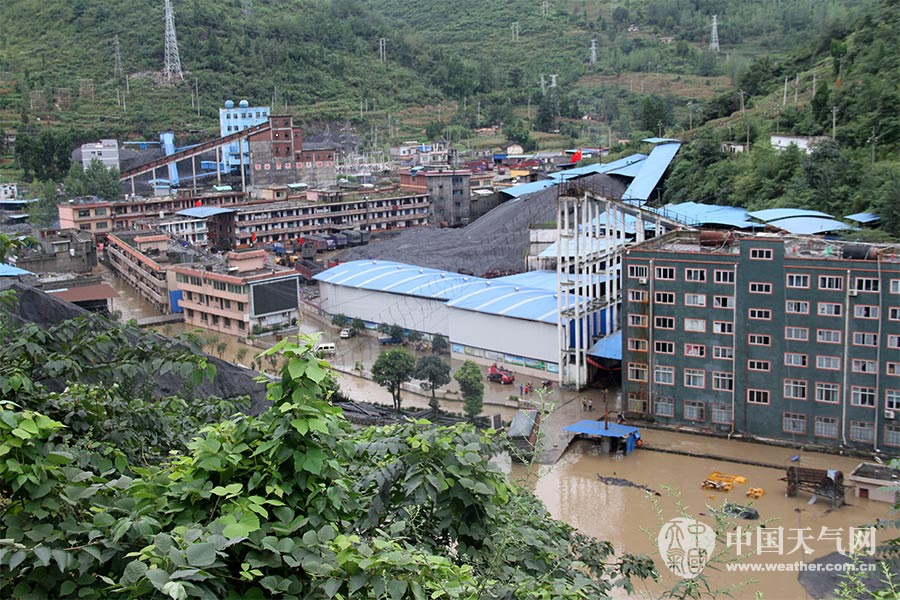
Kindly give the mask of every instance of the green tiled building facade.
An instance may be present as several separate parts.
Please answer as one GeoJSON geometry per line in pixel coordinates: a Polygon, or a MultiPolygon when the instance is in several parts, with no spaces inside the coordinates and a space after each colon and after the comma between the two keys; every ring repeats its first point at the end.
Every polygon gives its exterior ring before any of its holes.
{"type": "Polygon", "coordinates": [[[725,233],[679,231],[629,249],[623,267],[623,396],[629,415],[721,433],[732,433],[804,443],[864,448],[900,455],[900,251],[897,247],[830,242],[822,239],[764,235],[733,238],[725,233]]]}

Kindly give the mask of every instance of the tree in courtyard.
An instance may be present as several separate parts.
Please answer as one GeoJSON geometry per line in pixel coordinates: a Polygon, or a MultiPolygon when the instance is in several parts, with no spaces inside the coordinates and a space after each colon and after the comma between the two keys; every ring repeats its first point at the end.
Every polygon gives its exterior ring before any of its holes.
{"type": "Polygon", "coordinates": [[[37,202],[29,206],[29,222],[40,228],[50,228],[58,218],[58,210],[57,205],[62,199],[57,188],[57,184],[51,181],[41,181],[31,185],[31,192],[33,196],[37,198],[37,202]]]}
{"type": "Polygon", "coordinates": [[[349,318],[343,314],[335,314],[332,318],[332,325],[339,327],[343,327],[349,322],[349,318]]]}
{"type": "Polygon", "coordinates": [[[417,363],[415,369],[415,377],[420,380],[428,382],[431,392],[431,400],[429,404],[433,409],[437,410],[439,406],[436,396],[436,389],[451,383],[450,370],[450,366],[435,355],[428,355],[420,358],[417,363]]]}
{"type": "Polygon", "coordinates": [[[354,318],[351,324],[352,328],[353,328],[359,332],[365,330],[365,323],[362,319],[358,318],[354,318]]]}
{"type": "Polygon", "coordinates": [[[461,368],[454,374],[454,378],[459,384],[463,396],[464,404],[464,411],[469,419],[473,419],[480,414],[483,408],[483,401],[484,389],[483,376],[480,367],[471,360],[467,360],[463,364],[461,368]]]}
{"type": "Polygon", "coordinates": [[[228,345],[227,341],[223,341],[216,342],[215,349],[216,355],[222,360],[226,351],[227,351],[228,345]]]}
{"type": "Polygon", "coordinates": [[[244,359],[245,359],[249,352],[249,348],[241,346],[236,352],[235,355],[235,362],[239,364],[243,364],[244,359]]]}
{"type": "Polygon", "coordinates": [[[431,343],[432,345],[432,353],[442,353],[447,352],[449,348],[449,344],[447,338],[441,335],[435,335],[432,339],[431,343]]]}
{"type": "Polygon", "coordinates": [[[415,369],[415,359],[405,348],[395,348],[388,351],[381,352],[372,368],[372,376],[374,381],[385,388],[391,393],[395,410],[399,411],[401,403],[401,387],[402,383],[410,381],[415,369]]]}

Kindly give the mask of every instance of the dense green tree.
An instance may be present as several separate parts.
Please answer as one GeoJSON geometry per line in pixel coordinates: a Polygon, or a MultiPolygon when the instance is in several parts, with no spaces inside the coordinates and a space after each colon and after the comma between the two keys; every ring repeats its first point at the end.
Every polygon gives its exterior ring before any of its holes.
{"type": "Polygon", "coordinates": [[[99,161],[93,159],[86,169],[79,164],[72,164],[64,183],[65,196],[69,198],[84,196],[95,196],[104,200],[114,200],[119,199],[122,193],[121,184],[119,180],[119,170],[115,168],[109,169],[99,161]]]}
{"type": "Polygon", "coordinates": [[[463,397],[464,405],[464,411],[469,418],[473,419],[480,414],[483,408],[484,386],[484,377],[479,366],[471,360],[466,360],[454,375],[454,379],[458,382],[463,397]]]}
{"type": "Polygon", "coordinates": [[[58,203],[63,199],[58,191],[57,184],[51,181],[41,181],[31,185],[31,189],[32,195],[36,197],[38,201],[29,206],[29,222],[39,228],[50,228],[58,219],[58,203]]]}
{"type": "Polygon", "coordinates": [[[415,366],[415,378],[427,382],[431,393],[431,399],[430,403],[431,408],[437,410],[439,406],[436,396],[436,389],[445,386],[451,382],[450,371],[450,366],[442,360],[437,355],[429,355],[420,357],[415,366]]]}
{"type": "Polygon", "coordinates": [[[415,370],[415,360],[411,353],[404,348],[395,348],[380,353],[372,368],[372,377],[374,381],[388,390],[392,397],[395,410],[399,411],[401,406],[401,396],[402,384],[411,380],[415,370]]]}
{"type": "Polygon", "coordinates": [[[660,133],[660,128],[665,129],[669,122],[668,111],[664,99],[656,95],[649,95],[643,99],[641,106],[640,117],[640,126],[642,130],[650,131],[657,135],[660,133]]]}
{"type": "Polygon", "coordinates": [[[70,133],[54,128],[44,128],[36,135],[26,132],[17,134],[14,155],[20,167],[24,172],[24,177],[28,182],[33,178],[40,180],[60,181],[68,171],[71,163],[70,156],[72,149],[72,137],[70,133]]]}
{"type": "Polygon", "coordinates": [[[351,327],[352,327],[359,332],[363,332],[366,328],[365,323],[362,319],[358,318],[354,318],[351,323],[351,327]]]}
{"type": "Polygon", "coordinates": [[[441,335],[435,335],[432,339],[432,352],[437,353],[443,353],[449,351],[449,343],[446,337],[441,335]]]}
{"type": "Polygon", "coordinates": [[[339,313],[332,316],[331,322],[333,326],[339,327],[343,327],[351,320],[347,316],[341,313],[339,313]]]}

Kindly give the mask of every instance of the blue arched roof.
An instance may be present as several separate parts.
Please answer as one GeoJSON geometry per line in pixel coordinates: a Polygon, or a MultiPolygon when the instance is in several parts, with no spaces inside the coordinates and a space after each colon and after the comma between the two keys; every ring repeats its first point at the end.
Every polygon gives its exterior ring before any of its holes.
{"type": "Polygon", "coordinates": [[[316,280],[348,287],[442,300],[449,300],[459,296],[461,288],[473,281],[485,281],[480,278],[440,270],[421,267],[391,261],[373,260],[359,260],[341,264],[314,276],[316,280]]]}
{"type": "Polygon", "coordinates": [[[782,219],[798,217],[816,217],[833,218],[833,216],[819,211],[803,209],[789,208],[775,208],[746,213],[751,217],[767,223],[782,219]]]}
{"type": "Polygon", "coordinates": [[[792,234],[805,235],[810,235],[834,231],[854,229],[851,226],[831,218],[811,217],[796,217],[794,218],[785,218],[769,223],[772,227],[776,227],[792,234]]]}

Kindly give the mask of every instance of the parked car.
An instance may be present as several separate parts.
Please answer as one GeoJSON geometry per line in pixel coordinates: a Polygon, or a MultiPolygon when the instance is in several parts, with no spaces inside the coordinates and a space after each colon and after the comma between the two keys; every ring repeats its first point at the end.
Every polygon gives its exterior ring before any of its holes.
{"type": "Polygon", "coordinates": [[[354,328],[342,328],[339,334],[339,337],[345,339],[357,336],[357,330],[354,328]]]}
{"type": "Polygon", "coordinates": [[[400,337],[395,337],[386,336],[378,338],[379,343],[383,345],[389,345],[402,344],[404,340],[400,337]]]}
{"type": "Polygon", "coordinates": [[[314,353],[318,356],[336,356],[336,346],[334,343],[324,342],[315,345],[314,349],[314,353]]]}
{"type": "Polygon", "coordinates": [[[515,380],[514,375],[509,371],[494,364],[489,367],[487,378],[489,382],[496,383],[500,383],[506,385],[513,384],[515,380]]]}

